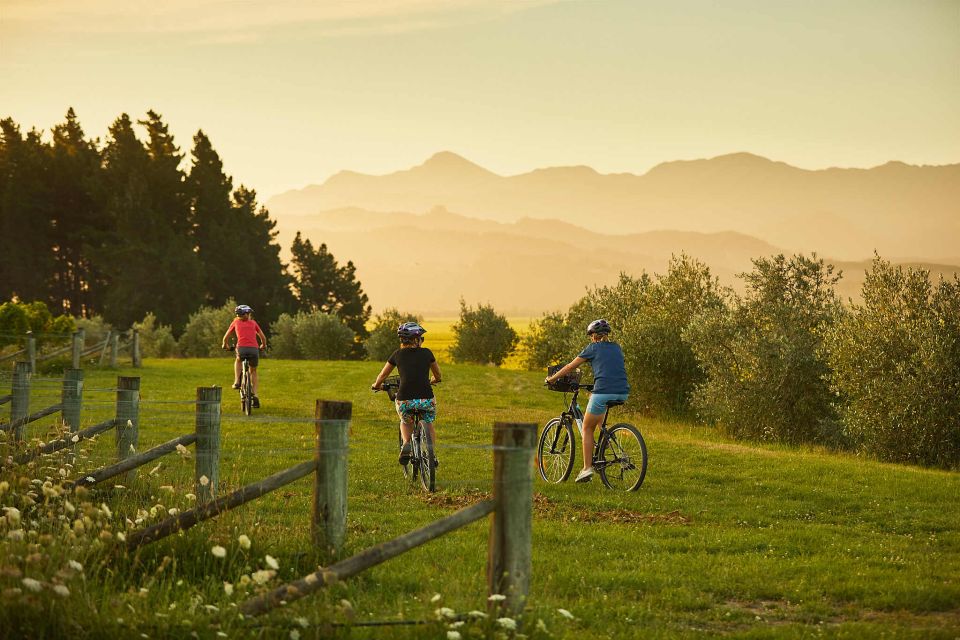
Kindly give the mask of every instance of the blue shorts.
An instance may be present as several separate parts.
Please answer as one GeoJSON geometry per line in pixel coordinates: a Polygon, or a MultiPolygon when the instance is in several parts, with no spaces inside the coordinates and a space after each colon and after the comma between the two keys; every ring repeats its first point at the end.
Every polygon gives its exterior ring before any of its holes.
{"type": "Polygon", "coordinates": [[[412,412],[415,409],[420,411],[424,423],[433,423],[436,418],[436,402],[434,397],[428,399],[420,399],[398,400],[395,401],[397,413],[404,422],[409,422],[413,419],[412,412]]]}
{"type": "Polygon", "coordinates": [[[259,363],[259,349],[256,347],[237,347],[236,351],[238,359],[243,360],[248,360],[251,367],[256,368],[259,363]]]}
{"type": "Polygon", "coordinates": [[[620,401],[624,402],[628,399],[628,394],[604,394],[593,393],[590,397],[586,409],[586,413],[594,415],[603,415],[606,410],[608,401],[620,401]]]}

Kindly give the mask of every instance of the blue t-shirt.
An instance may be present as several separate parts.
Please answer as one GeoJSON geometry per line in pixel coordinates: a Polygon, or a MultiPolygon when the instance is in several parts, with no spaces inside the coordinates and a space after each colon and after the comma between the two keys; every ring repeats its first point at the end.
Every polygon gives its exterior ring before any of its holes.
{"type": "Polygon", "coordinates": [[[594,385],[593,393],[608,394],[628,394],[630,388],[625,369],[624,356],[621,348],[617,343],[600,341],[589,343],[578,356],[590,362],[594,376],[594,385]]]}

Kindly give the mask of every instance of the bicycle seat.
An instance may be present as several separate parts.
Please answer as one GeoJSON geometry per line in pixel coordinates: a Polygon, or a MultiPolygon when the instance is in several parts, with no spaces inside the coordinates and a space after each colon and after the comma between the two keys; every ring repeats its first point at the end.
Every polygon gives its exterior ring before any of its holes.
{"type": "Polygon", "coordinates": [[[611,400],[613,401],[608,401],[606,405],[608,409],[612,407],[624,405],[624,401],[616,400],[611,400]]]}

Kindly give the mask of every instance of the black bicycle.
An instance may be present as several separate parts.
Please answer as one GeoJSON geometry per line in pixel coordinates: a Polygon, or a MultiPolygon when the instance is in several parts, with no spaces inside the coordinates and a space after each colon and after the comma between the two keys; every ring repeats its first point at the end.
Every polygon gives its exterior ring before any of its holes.
{"type": "MultiPolygon", "coordinates": [[[[646,445],[640,431],[629,423],[618,423],[610,427],[606,426],[610,409],[624,403],[616,401],[608,403],[593,451],[593,466],[607,488],[625,491],[635,491],[642,485],[646,473],[648,460],[646,445]]],[[[568,479],[574,466],[577,448],[573,428],[575,423],[582,437],[584,415],[576,402],[580,389],[592,391],[594,384],[579,384],[579,373],[566,376],[547,386],[551,391],[572,392],[568,408],[557,417],[550,420],[544,427],[540,436],[537,454],[537,463],[540,475],[546,482],[561,483],[568,479]]]]}
{"type": "MultiPolygon", "coordinates": [[[[239,390],[242,412],[249,417],[254,407],[253,402],[254,397],[252,379],[249,360],[250,356],[240,355],[242,370],[242,375],[239,390]]],[[[233,347],[224,347],[224,350],[233,351],[233,347]]]]}
{"type": "MultiPolygon", "coordinates": [[[[431,492],[435,491],[436,462],[433,443],[429,430],[423,420],[423,413],[417,409],[413,409],[412,414],[414,424],[410,442],[411,446],[411,456],[407,464],[401,465],[404,477],[415,483],[418,478],[426,491],[431,492]]],[[[395,401],[400,384],[399,376],[392,376],[385,379],[381,386],[391,401],[395,401]]],[[[398,431],[398,442],[401,449],[403,445],[402,438],[398,431]]]]}

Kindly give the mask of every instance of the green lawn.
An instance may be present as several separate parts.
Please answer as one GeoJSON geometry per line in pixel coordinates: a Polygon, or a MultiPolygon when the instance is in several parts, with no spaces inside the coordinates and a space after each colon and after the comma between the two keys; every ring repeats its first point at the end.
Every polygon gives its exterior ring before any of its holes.
{"type": "MultiPolygon", "coordinates": [[[[960,474],[880,463],[820,451],[733,443],[704,428],[627,416],[643,431],[651,456],[646,482],[636,494],[614,494],[600,484],[535,485],[533,576],[525,632],[533,637],[676,638],[727,635],[734,637],[880,637],[957,638],[960,631],[960,474]]],[[[256,622],[237,620],[231,604],[244,600],[239,587],[228,597],[222,583],[240,584],[244,575],[265,567],[265,554],[276,558],[283,580],[314,571],[319,557],[310,549],[311,482],[306,478],[227,515],[147,548],[136,560],[121,556],[86,577],[65,603],[43,600],[41,616],[8,594],[0,612],[0,637],[71,635],[81,637],[187,637],[192,630],[202,637],[287,637],[294,628],[303,637],[447,637],[444,625],[359,628],[328,627],[327,622],[431,620],[437,607],[448,607],[459,613],[485,609],[485,565],[489,522],[480,521],[256,622]],[[208,550],[215,544],[227,548],[227,559],[215,559],[208,550]],[[237,546],[240,533],[253,539],[249,552],[237,546]]],[[[312,411],[316,398],[352,401],[354,414],[350,439],[347,555],[432,521],[482,497],[491,489],[491,427],[495,420],[543,423],[562,408],[563,396],[543,390],[541,373],[444,363],[444,384],[438,388],[439,446],[438,494],[429,497],[403,480],[396,462],[395,417],[386,396],[368,391],[381,363],[261,361],[263,407],[252,420],[241,415],[233,391],[225,389],[222,441],[221,493],[312,457],[312,411]]],[[[231,363],[225,360],[147,360],[142,370],[86,371],[84,425],[111,415],[116,375],[141,375],[141,450],[193,429],[193,399],[197,385],[230,385],[231,363]]],[[[188,508],[193,464],[171,455],[151,477],[146,466],[135,484],[94,494],[118,512],[136,516],[134,505],[188,508]]],[[[112,439],[102,439],[78,466],[112,458],[112,439]]],[[[36,385],[33,411],[57,394],[55,384],[36,385]]],[[[457,629],[463,638],[486,633],[484,627],[469,623],[457,629]]],[[[30,562],[18,557],[4,562],[28,572],[30,562]]],[[[0,587],[17,582],[0,571],[0,587]]]]}

